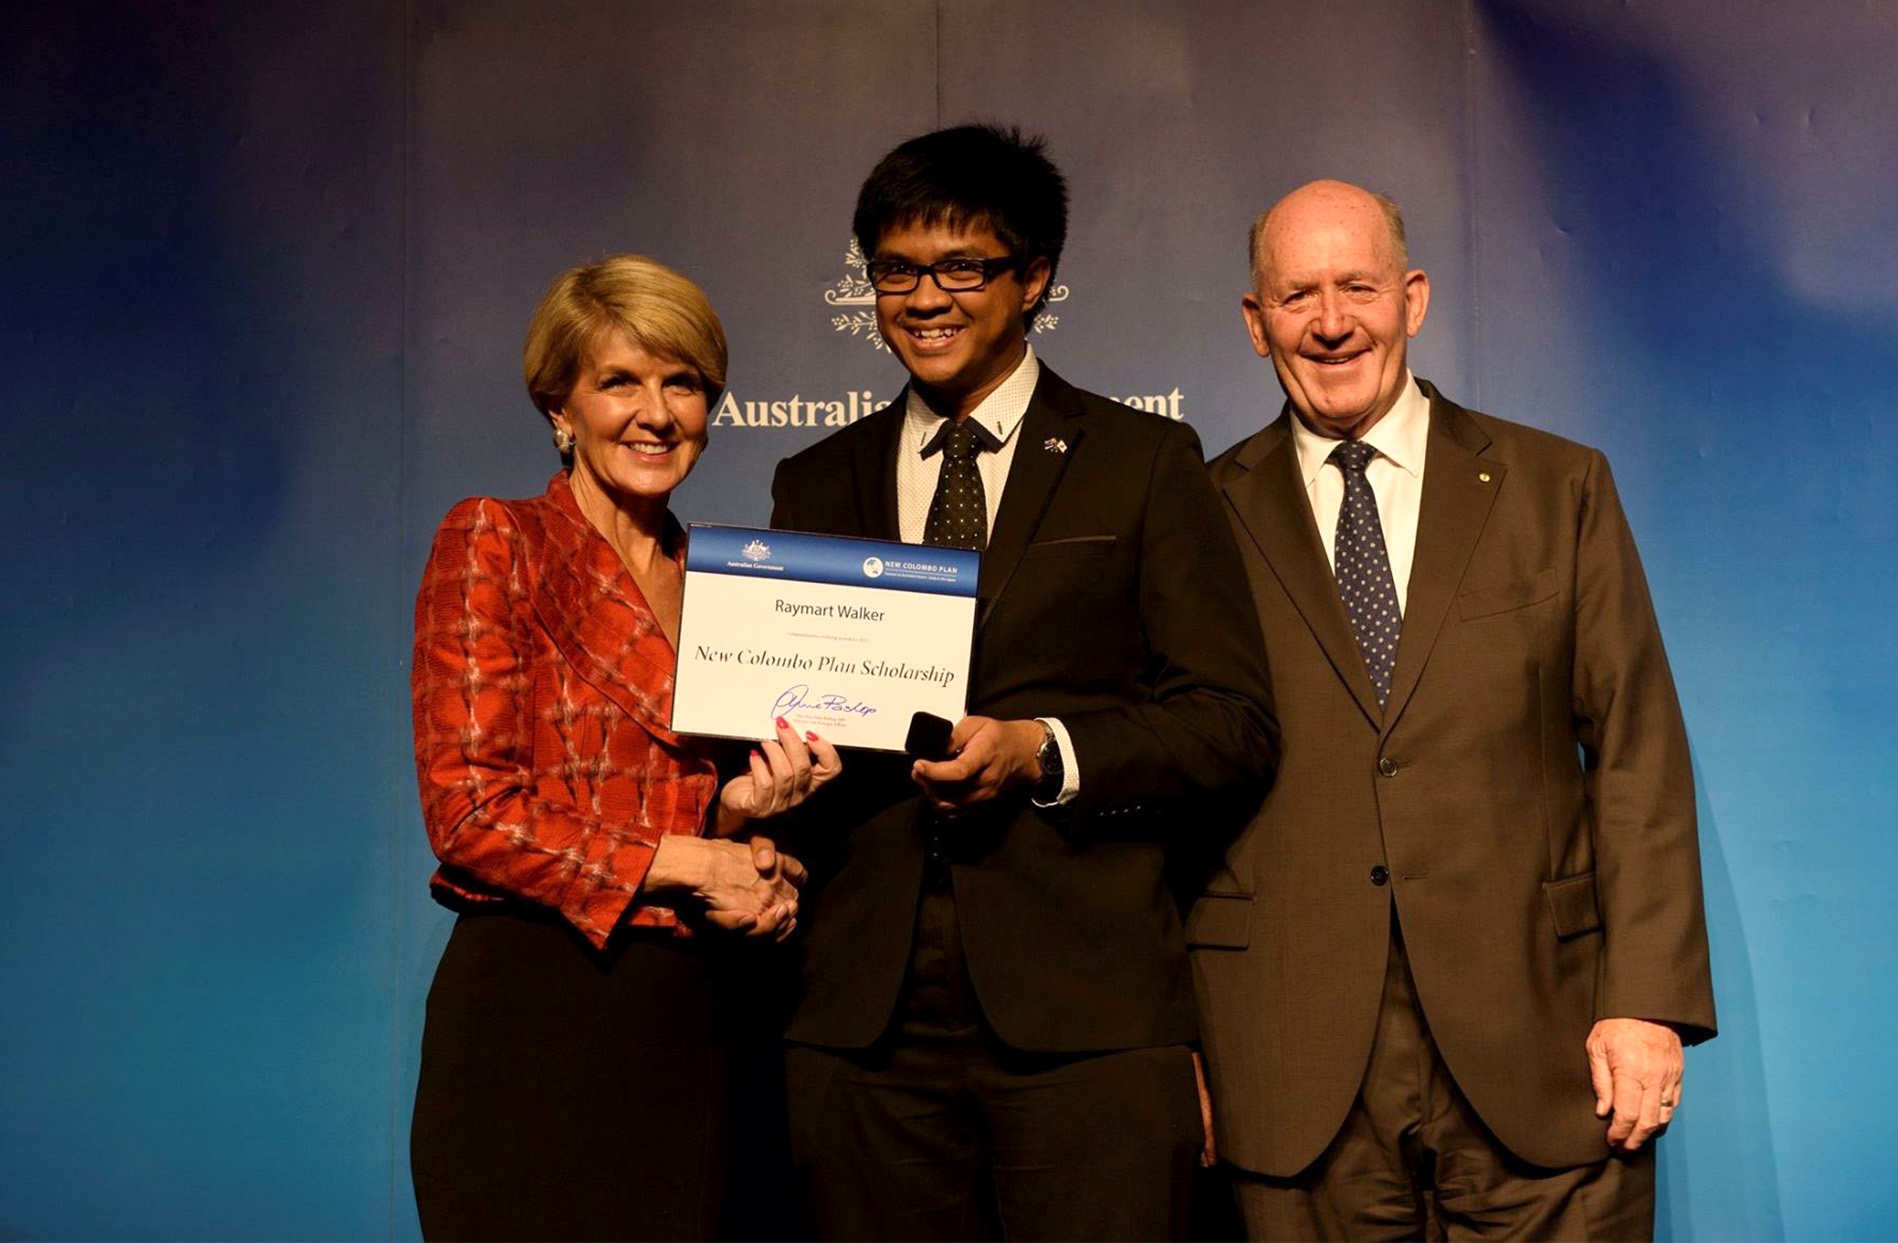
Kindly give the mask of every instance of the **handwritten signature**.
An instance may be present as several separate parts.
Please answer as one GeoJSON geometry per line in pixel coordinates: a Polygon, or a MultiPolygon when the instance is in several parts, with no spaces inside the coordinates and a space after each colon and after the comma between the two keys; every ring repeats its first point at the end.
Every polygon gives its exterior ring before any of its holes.
{"type": "Polygon", "coordinates": [[[796,709],[810,709],[816,711],[836,712],[863,717],[876,713],[878,709],[840,694],[829,692],[813,693],[808,684],[798,684],[788,688],[777,697],[772,714],[779,716],[796,709]]]}

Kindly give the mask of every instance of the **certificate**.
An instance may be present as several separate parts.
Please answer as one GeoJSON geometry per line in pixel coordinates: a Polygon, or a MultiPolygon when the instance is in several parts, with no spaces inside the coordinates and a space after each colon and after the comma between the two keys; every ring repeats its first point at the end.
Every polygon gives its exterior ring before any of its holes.
{"type": "Polygon", "coordinates": [[[675,732],[752,739],[770,738],[777,717],[839,745],[902,751],[914,713],[925,712],[954,721],[965,715],[980,555],[970,550],[695,523],[689,529],[672,722],[675,732]]]}

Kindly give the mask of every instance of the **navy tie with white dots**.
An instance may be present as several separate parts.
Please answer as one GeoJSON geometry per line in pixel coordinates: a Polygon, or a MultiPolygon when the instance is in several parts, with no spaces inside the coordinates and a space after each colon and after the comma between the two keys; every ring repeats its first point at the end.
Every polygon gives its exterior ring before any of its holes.
{"type": "Polygon", "coordinates": [[[1361,441],[1342,441],[1327,458],[1339,467],[1344,477],[1344,499],[1339,514],[1334,543],[1334,569],[1345,607],[1381,709],[1386,706],[1402,620],[1374,493],[1365,472],[1377,450],[1361,441]]]}
{"type": "Polygon", "coordinates": [[[922,452],[925,457],[939,450],[943,453],[940,477],[926,519],[923,541],[927,545],[984,550],[988,536],[986,498],[977,460],[983,449],[997,447],[994,435],[971,418],[948,421],[922,452]]]}

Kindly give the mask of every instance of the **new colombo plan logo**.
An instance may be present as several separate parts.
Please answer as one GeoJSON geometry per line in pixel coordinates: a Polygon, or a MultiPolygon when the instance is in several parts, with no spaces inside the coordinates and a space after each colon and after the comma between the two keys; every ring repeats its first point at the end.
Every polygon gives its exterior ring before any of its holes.
{"type": "MultiPolygon", "coordinates": [[[[847,332],[870,345],[873,349],[888,352],[888,347],[877,328],[874,306],[875,294],[867,278],[867,261],[857,241],[851,238],[844,259],[848,272],[823,293],[824,303],[834,308],[843,308],[831,318],[834,332],[847,332]]],[[[1036,333],[1050,332],[1059,326],[1059,317],[1044,309],[1036,314],[1032,327],[1036,333]]],[[[1070,296],[1066,285],[1055,285],[1048,290],[1047,304],[1063,302],[1070,296]]]]}

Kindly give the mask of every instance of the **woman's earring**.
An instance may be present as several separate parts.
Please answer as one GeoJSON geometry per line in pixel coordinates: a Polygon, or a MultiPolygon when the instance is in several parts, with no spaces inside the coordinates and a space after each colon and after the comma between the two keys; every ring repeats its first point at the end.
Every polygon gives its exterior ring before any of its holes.
{"type": "Polygon", "coordinates": [[[574,438],[568,430],[555,425],[553,429],[553,439],[557,449],[563,455],[570,453],[574,444],[574,438]]]}

